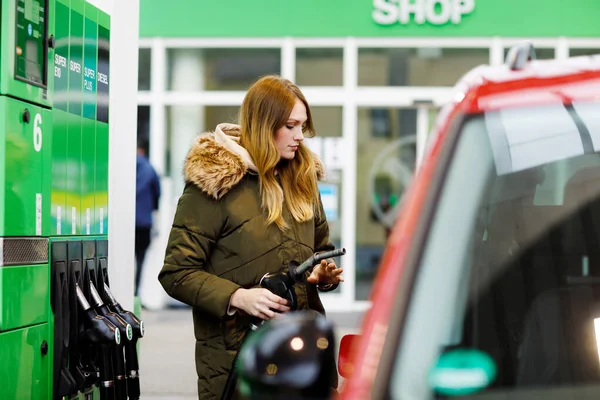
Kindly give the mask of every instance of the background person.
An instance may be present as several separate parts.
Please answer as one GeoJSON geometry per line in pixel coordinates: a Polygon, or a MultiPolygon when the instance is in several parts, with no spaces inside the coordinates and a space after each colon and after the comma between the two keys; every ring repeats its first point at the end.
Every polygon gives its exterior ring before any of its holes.
{"type": "Polygon", "coordinates": [[[135,287],[134,292],[137,297],[139,288],[145,256],[152,239],[153,212],[157,210],[161,193],[161,190],[159,177],[146,156],[145,146],[140,143],[137,150],[136,173],[136,218],[135,241],[136,275],[135,273],[135,287]]]}

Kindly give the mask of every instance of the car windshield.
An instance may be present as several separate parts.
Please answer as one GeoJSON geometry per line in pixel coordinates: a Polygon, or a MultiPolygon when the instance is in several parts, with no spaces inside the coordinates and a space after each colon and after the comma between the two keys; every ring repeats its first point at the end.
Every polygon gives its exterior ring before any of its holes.
{"type": "Polygon", "coordinates": [[[579,398],[600,396],[600,215],[600,102],[573,102],[487,112],[468,116],[462,124],[455,149],[436,204],[430,229],[421,255],[390,383],[390,396],[395,399],[434,399],[468,395],[481,399],[579,398]]]}

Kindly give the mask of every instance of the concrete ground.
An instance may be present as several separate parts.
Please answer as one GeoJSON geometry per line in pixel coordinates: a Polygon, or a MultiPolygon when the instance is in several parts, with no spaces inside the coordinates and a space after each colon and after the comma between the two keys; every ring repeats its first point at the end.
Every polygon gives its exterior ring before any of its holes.
{"type": "MultiPolygon", "coordinates": [[[[146,326],[146,336],[140,341],[140,372],[142,399],[181,400],[197,400],[196,387],[196,376],[194,362],[194,343],[192,316],[190,308],[169,308],[157,311],[143,310],[141,316],[146,326]]],[[[328,318],[335,323],[337,345],[343,335],[349,333],[357,333],[362,317],[362,313],[328,313],[328,318]]]]}

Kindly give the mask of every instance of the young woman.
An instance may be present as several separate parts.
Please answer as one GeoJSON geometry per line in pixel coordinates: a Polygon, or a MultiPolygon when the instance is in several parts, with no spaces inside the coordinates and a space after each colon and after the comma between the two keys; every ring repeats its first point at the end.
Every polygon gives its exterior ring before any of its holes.
{"type": "MultiPolygon", "coordinates": [[[[190,149],[184,167],[186,185],[178,204],[159,281],[169,295],[193,307],[199,399],[220,399],[232,362],[253,316],[266,320],[276,317],[274,310],[285,313],[289,310],[286,300],[259,286],[259,281],[266,273],[279,271],[293,260],[301,262],[316,252],[333,249],[317,183],[323,176],[322,164],[303,142],[304,136],[313,136],[315,131],[308,103],[298,87],[288,80],[275,76],[266,76],[257,81],[246,94],[239,115],[240,125],[220,123],[215,131],[200,135],[190,149]]],[[[298,308],[325,314],[317,290],[333,290],[343,279],[339,270],[331,259],[315,267],[307,280],[308,284],[297,284],[298,308]]]]}

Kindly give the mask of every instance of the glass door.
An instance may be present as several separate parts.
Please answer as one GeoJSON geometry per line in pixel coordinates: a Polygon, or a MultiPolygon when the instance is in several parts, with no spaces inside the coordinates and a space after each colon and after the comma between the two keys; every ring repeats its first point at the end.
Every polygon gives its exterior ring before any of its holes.
{"type": "Polygon", "coordinates": [[[355,295],[357,301],[369,300],[373,280],[377,272],[387,239],[396,220],[404,192],[410,183],[425,149],[432,118],[437,114],[437,110],[430,103],[400,108],[382,108],[358,107],[357,154],[357,196],[356,219],[355,295]]]}
{"type": "MultiPolygon", "coordinates": [[[[316,136],[312,138],[306,138],[305,142],[310,149],[317,154],[323,165],[325,172],[325,180],[319,183],[319,189],[329,227],[330,239],[336,248],[342,248],[342,209],[343,205],[342,198],[343,165],[344,161],[343,153],[339,149],[343,146],[342,129],[342,106],[312,106],[311,113],[317,132],[316,136]]],[[[322,294],[321,296],[337,298],[341,290],[339,286],[336,290],[322,294]]],[[[344,256],[335,260],[338,266],[344,267],[344,256]]]]}

